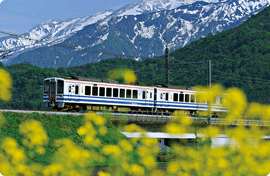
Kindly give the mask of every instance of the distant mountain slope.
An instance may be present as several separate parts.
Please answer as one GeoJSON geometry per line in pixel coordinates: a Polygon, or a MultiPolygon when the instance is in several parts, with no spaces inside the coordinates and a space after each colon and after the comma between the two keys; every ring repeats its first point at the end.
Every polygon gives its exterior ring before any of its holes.
{"type": "MultiPolygon", "coordinates": [[[[192,3],[197,0],[142,0],[137,2],[126,5],[115,11],[109,10],[102,12],[89,16],[81,18],[73,19],[65,21],[57,20],[48,20],[34,27],[22,35],[25,37],[38,40],[47,41],[55,43],[59,43],[63,41],[85,27],[86,26],[97,22],[108,17],[111,18],[118,16],[131,15],[138,15],[157,11],[176,8],[178,6],[192,3]]],[[[0,40],[0,50],[14,50],[13,54],[10,58],[12,59],[22,53],[30,50],[44,46],[44,43],[40,43],[33,40],[26,40],[22,38],[10,37],[2,37],[0,40]]],[[[0,60],[0,61],[6,64],[10,62],[8,59],[0,60]]],[[[212,1],[214,2],[217,0],[202,0],[208,2],[212,1]]]]}
{"type": "MultiPolygon", "coordinates": [[[[104,12],[98,13],[92,16],[88,16],[83,18],[79,18],[66,21],[56,20],[48,20],[34,27],[30,30],[22,35],[24,37],[38,40],[43,41],[49,41],[55,43],[59,43],[63,41],[74,34],[78,31],[83,29],[86,26],[97,22],[100,20],[105,18],[113,13],[112,9],[104,12]]],[[[13,57],[18,55],[26,51],[36,48],[44,46],[44,43],[37,42],[33,40],[29,40],[21,38],[13,37],[2,37],[0,40],[0,50],[13,50],[13,57]]],[[[0,60],[4,63],[8,63],[10,60],[0,60]]]]}
{"type": "MultiPolygon", "coordinates": [[[[188,44],[192,41],[196,40],[210,33],[214,33],[232,28],[240,24],[252,15],[264,9],[270,3],[266,0],[235,0],[213,1],[191,1],[189,5],[184,0],[182,5],[179,1],[168,0],[158,1],[148,0],[138,5],[135,3],[122,8],[96,23],[87,26],[82,30],[78,32],[61,43],[62,45],[85,49],[145,57],[155,57],[163,54],[165,45],[164,38],[168,41],[169,47],[172,51],[188,44]],[[122,15],[135,13],[140,15],[122,15]],[[153,2],[152,6],[147,2],[153,2]],[[173,8],[175,3],[179,4],[173,8]]],[[[63,66],[67,67],[85,64],[91,62],[97,62],[101,60],[112,56],[76,50],[54,46],[44,47],[27,52],[20,55],[10,63],[12,64],[26,62],[43,67],[56,67],[63,66]]]]}

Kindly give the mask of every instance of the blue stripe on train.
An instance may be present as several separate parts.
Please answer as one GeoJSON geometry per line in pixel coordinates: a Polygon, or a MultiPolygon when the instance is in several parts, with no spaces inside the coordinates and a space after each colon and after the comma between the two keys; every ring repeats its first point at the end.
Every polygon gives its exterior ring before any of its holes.
{"type": "MultiPolygon", "coordinates": [[[[132,106],[150,106],[154,107],[154,104],[152,103],[137,103],[125,101],[113,101],[99,100],[95,100],[79,99],[65,99],[64,97],[64,101],[68,101],[81,102],[95,103],[106,104],[115,104],[120,105],[118,104],[125,106],[129,105],[132,106]]],[[[207,107],[190,106],[186,105],[171,105],[157,104],[156,107],[159,108],[167,108],[165,107],[172,108],[179,108],[196,109],[203,109],[207,110],[207,107]]]]}
{"type": "MultiPolygon", "coordinates": [[[[57,100],[63,101],[67,101],[82,102],[94,103],[98,103],[102,104],[103,103],[110,104],[114,104],[126,106],[128,105],[133,106],[150,106],[154,107],[154,101],[152,100],[148,100],[130,99],[120,98],[108,97],[104,97],[86,96],[66,95],[63,96],[68,98],[61,98],[57,97],[57,100]],[[89,98],[87,99],[81,99],[83,98],[89,98]],[[117,100],[115,101],[109,101],[111,100],[117,100]]],[[[195,103],[175,102],[171,102],[157,101],[156,103],[156,107],[159,108],[175,108],[198,109],[202,109],[207,110],[207,105],[199,105],[195,103]]],[[[45,101],[49,101],[50,100],[46,98],[42,99],[45,101]]]]}
{"type": "MultiPolygon", "coordinates": [[[[100,99],[109,99],[114,100],[131,101],[137,101],[145,103],[146,102],[154,103],[154,100],[145,100],[137,99],[119,98],[111,97],[91,96],[87,96],[71,95],[64,95],[64,97],[69,97],[64,100],[69,99],[74,97],[79,98],[83,98],[100,99]]],[[[185,104],[190,105],[197,106],[197,103],[191,103],[181,102],[177,102],[161,101],[157,101],[157,103],[161,103],[176,104],[174,103],[185,104]]],[[[207,107],[207,105],[200,105],[203,106],[207,107]]],[[[60,100],[62,99],[58,98],[56,99],[60,100]]]]}

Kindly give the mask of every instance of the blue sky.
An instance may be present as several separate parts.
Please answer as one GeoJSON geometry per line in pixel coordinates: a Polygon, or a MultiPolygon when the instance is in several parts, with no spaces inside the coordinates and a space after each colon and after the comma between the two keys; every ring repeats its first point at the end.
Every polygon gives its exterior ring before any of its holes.
{"type": "Polygon", "coordinates": [[[127,4],[135,2],[140,0],[0,0],[0,30],[12,33],[19,34],[23,33],[46,20],[51,19],[57,19],[66,20],[71,18],[75,18],[88,16],[103,11],[110,9],[114,9],[115,10],[127,4]]]}

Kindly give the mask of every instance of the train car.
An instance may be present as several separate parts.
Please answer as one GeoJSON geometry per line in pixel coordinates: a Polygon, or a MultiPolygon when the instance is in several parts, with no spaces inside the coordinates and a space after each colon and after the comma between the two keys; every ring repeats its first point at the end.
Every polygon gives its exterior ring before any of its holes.
{"type": "Polygon", "coordinates": [[[89,81],[52,77],[44,79],[44,89],[43,100],[45,108],[50,106],[57,109],[65,109],[70,110],[74,109],[78,111],[81,110],[103,110],[105,109],[119,111],[151,111],[155,112],[159,111],[168,112],[172,112],[176,110],[186,110],[192,113],[199,111],[208,111],[207,103],[203,102],[199,102],[196,98],[196,92],[191,90],[173,89],[161,87],[152,87],[132,85],[89,81]]]}

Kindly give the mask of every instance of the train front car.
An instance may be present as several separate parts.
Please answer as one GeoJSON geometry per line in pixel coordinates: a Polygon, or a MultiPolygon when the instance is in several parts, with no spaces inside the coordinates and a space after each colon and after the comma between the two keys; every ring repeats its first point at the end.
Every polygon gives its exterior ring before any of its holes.
{"type": "Polygon", "coordinates": [[[48,78],[44,80],[44,86],[43,99],[44,107],[52,107],[55,109],[60,109],[64,108],[63,93],[64,95],[64,79],[58,78],[48,78]]]}

